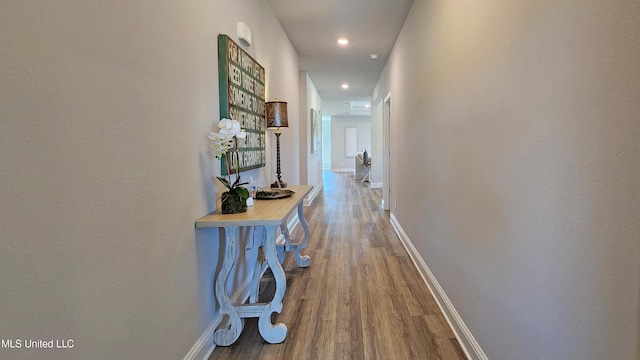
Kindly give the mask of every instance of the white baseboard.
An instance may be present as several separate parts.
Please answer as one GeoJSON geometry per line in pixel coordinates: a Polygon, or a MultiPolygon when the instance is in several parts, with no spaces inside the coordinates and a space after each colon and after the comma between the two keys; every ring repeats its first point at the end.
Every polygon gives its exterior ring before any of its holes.
{"type": "MultiPolygon", "coordinates": [[[[207,360],[215,349],[216,345],[213,339],[214,330],[227,324],[222,323],[223,317],[219,314],[217,314],[210,323],[204,332],[185,356],[182,360],[207,360]]],[[[244,303],[249,299],[250,293],[251,275],[246,277],[242,283],[234,293],[230,296],[230,300],[234,303],[244,303]]],[[[299,223],[299,219],[297,213],[296,213],[287,225],[287,226],[291,233],[299,223]]],[[[276,244],[285,244],[284,234],[280,234],[276,239],[276,244]]],[[[267,268],[266,263],[261,270],[261,274],[264,274],[267,268]]]]}
{"type": "Polygon", "coordinates": [[[353,172],[356,170],[353,168],[332,168],[331,171],[334,172],[353,172]]]}
{"type": "MultiPolygon", "coordinates": [[[[296,212],[292,218],[287,225],[289,232],[292,232],[299,223],[299,218],[296,212]]],[[[276,239],[276,244],[281,245],[285,244],[285,241],[284,234],[280,233],[276,239]]]]}
{"type": "MultiPolygon", "coordinates": [[[[219,313],[211,322],[204,332],[190,350],[183,360],[207,360],[216,347],[216,345],[213,340],[214,330],[221,326],[226,326],[222,322],[222,317],[219,313]]],[[[251,277],[247,277],[235,292],[230,296],[231,302],[244,302],[250,297],[250,289],[251,277]]]]}
{"type": "Polygon", "coordinates": [[[409,254],[414,264],[420,273],[439,306],[468,359],[473,360],[488,360],[488,358],[479,345],[442,288],[435,277],[402,228],[393,213],[390,214],[391,222],[402,243],[409,254]]]}
{"type": "Polygon", "coordinates": [[[314,186],[310,193],[308,195],[303,201],[303,206],[309,206],[311,205],[315,198],[322,189],[323,187],[323,183],[320,183],[320,185],[314,186]]]}
{"type": "Polygon", "coordinates": [[[374,183],[370,183],[370,188],[381,188],[383,187],[383,183],[381,182],[372,182],[374,183]]]}
{"type": "Polygon", "coordinates": [[[215,348],[215,345],[213,341],[213,334],[217,324],[221,321],[221,317],[217,316],[209,325],[205,331],[183,359],[184,360],[193,360],[200,359],[204,360],[208,359],[211,354],[215,348]]]}

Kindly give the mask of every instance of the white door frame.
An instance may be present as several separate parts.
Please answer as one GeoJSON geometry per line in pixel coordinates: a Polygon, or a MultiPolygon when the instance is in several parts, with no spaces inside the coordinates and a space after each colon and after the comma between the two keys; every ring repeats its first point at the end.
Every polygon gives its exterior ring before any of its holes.
{"type": "Polygon", "coordinates": [[[390,198],[391,190],[391,183],[390,185],[391,177],[391,139],[390,135],[391,125],[390,127],[391,119],[391,93],[389,92],[383,100],[383,180],[383,193],[381,206],[383,210],[390,210],[391,206],[390,198]]]}

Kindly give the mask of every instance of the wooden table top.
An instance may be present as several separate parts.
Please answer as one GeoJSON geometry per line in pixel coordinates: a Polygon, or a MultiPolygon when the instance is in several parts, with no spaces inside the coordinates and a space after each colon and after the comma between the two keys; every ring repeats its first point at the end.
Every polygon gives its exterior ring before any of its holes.
{"type": "Polygon", "coordinates": [[[271,225],[279,225],[285,217],[302,202],[304,198],[312,189],[312,185],[292,185],[285,189],[295,191],[295,194],[288,198],[268,200],[255,200],[255,205],[247,208],[247,212],[235,214],[223,214],[220,212],[213,212],[197,220],[195,224],[196,228],[236,226],[271,225]]]}

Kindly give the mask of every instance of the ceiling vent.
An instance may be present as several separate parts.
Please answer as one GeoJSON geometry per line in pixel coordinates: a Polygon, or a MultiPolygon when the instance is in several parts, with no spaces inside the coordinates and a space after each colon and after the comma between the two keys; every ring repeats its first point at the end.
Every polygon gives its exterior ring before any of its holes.
{"type": "Polygon", "coordinates": [[[351,110],[370,110],[371,106],[371,102],[369,101],[351,101],[351,110]]]}

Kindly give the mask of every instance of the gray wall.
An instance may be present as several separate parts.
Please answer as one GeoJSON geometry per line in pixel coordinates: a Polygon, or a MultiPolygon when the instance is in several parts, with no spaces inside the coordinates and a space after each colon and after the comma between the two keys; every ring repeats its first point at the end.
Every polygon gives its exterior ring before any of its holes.
{"type": "Polygon", "coordinates": [[[315,110],[317,114],[317,123],[319,140],[321,141],[322,137],[322,123],[321,119],[322,105],[322,101],[314,84],[307,72],[300,72],[299,76],[300,102],[300,110],[299,119],[301,119],[299,136],[300,142],[300,169],[302,169],[300,176],[301,183],[312,185],[314,187],[310,195],[311,199],[322,187],[322,155],[321,146],[318,146],[318,151],[311,153],[312,145],[313,145],[311,115],[311,109],[315,110]]]}
{"type": "MultiPolygon", "coordinates": [[[[283,172],[291,184],[299,183],[298,120],[298,79],[297,56],[280,25],[264,0],[224,0],[179,2],[156,0],[94,2],[25,0],[3,2],[0,14],[0,177],[0,339],[74,339],[73,350],[0,350],[0,358],[53,359],[178,359],[184,357],[217,314],[212,294],[213,275],[221,263],[218,231],[195,231],[194,221],[214,209],[218,190],[210,178],[219,173],[218,163],[206,157],[206,137],[219,119],[217,35],[224,32],[236,39],[236,21],[246,22],[253,31],[254,46],[247,50],[267,69],[267,95],[289,101],[290,127],[283,130],[283,172]]],[[[261,186],[274,180],[267,168],[248,172],[261,186]]],[[[238,283],[249,270],[241,264],[232,280],[238,283]]],[[[272,156],[273,136],[268,146],[272,156]]]]}
{"type": "Polygon", "coordinates": [[[383,159],[384,141],[383,118],[383,110],[384,108],[382,101],[371,107],[371,157],[379,160],[371,163],[370,176],[370,184],[376,187],[381,187],[383,183],[383,159]]]}
{"type": "Polygon", "coordinates": [[[358,152],[364,150],[371,151],[371,117],[367,116],[331,116],[331,169],[335,171],[341,171],[354,170],[355,166],[354,157],[346,157],[345,138],[345,128],[350,127],[357,127],[358,152]]]}
{"type": "Polygon", "coordinates": [[[330,120],[324,120],[323,118],[322,125],[322,168],[331,168],[331,146],[332,142],[331,135],[331,124],[330,117],[324,117],[330,120]]]}
{"type": "Polygon", "coordinates": [[[611,1],[590,0],[557,2],[416,0],[374,94],[375,107],[390,90],[392,94],[392,202],[397,199],[397,208],[391,210],[490,359],[570,359],[638,359],[640,287],[640,100],[640,22],[640,3],[631,0],[611,1]]]}

